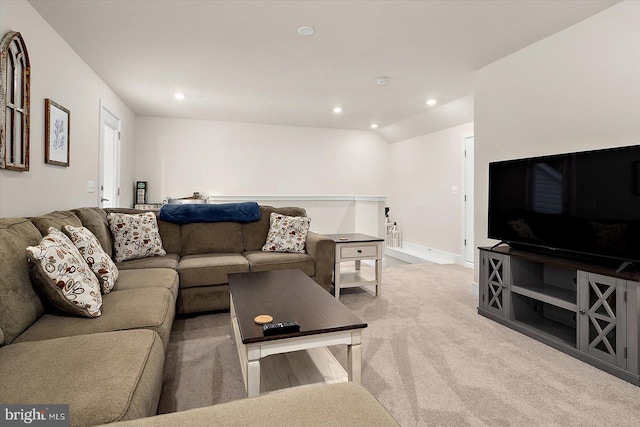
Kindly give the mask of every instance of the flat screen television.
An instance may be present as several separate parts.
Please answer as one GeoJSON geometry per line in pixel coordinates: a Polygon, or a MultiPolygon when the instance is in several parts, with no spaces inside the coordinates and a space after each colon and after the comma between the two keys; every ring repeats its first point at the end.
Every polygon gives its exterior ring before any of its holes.
{"type": "Polygon", "coordinates": [[[614,262],[618,260],[640,263],[640,146],[625,147],[495,162],[489,163],[489,204],[488,237],[502,241],[515,248],[552,252],[556,255],[614,262]]]}

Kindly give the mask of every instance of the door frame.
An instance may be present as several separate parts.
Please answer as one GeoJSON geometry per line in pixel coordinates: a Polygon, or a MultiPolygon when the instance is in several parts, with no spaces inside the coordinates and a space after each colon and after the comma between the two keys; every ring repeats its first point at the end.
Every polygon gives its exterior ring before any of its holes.
{"type": "MultiPolygon", "coordinates": [[[[105,142],[104,139],[104,127],[105,123],[109,123],[114,124],[119,136],[121,134],[121,120],[100,98],[99,105],[99,143],[98,147],[99,169],[97,198],[96,202],[98,207],[101,207],[102,187],[104,183],[104,160],[103,151],[105,142]]],[[[118,137],[116,145],[115,185],[117,189],[114,207],[120,207],[120,190],[121,152],[121,139],[118,137]]]]}
{"type": "MultiPolygon", "coordinates": [[[[468,134],[463,137],[461,142],[462,148],[462,189],[461,193],[462,205],[461,209],[462,213],[462,221],[461,228],[462,232],[461,251],[461,264],[473,268],[476,258],[476,250],[472,249],[473,256],[471,261],[466,260],[466,254],[467,246],[464,241],[470,236],[474,237],[475,222],[473,228],[468,235],[467,232],[467,202],[464,197],[468,194],[466,181],[468,172],[467,167],[467,158],[466,156],[467,142],[470,138],[475,142],[474,134],[468,134]]],[[[472,203],[475,196],[472,191],[472,203]]],[[[475,168],[475,166],[473,157],[471,161],[475,168]]],[[[474,223],[474,214],[471,219],[474,223]]],[[[474,152],[475,150],[475,143],[474,145],[474,152]]],[[[474,175],[475,171],[471,174],[474,175]]],[[[474,178],[472,175],[472,181],[474,178]]]]}

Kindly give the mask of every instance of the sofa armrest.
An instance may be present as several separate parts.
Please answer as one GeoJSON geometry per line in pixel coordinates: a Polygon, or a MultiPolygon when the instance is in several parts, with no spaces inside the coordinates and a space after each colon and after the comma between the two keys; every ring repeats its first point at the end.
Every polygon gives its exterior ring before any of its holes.
{"type": "Polygon", "coordinates": [[[309,255],[315,259],[315,281],[330,293],[335,261],[335,242],[326,236],[313,232],[309,232],[307,237],[306,246],[306,250],[309,255]]]}
{"type": "Polygon", "coordinates": [[[344,382],[332,384],[315,384],[300,386],[250,398],[240,399],[229,402],[193,409],[110,424],[100,427],[163,427],[186,426],[225,426],[229,425],[251,427],[294,426],[345,426],[398,427],[399,425],[383,405],[369,392],[363,387],[352,382],[344,382]]]}

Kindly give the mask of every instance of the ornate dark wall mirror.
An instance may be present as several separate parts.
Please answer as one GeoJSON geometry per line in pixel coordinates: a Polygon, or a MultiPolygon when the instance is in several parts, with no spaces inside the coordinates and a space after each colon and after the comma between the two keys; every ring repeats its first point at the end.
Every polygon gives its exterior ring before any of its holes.
{"type": "Polygon", "coordinates": [[[29,114],[30,86],[30,63],[25,43],[19,32],[9,32],[4,36],[0,45],[0,168],[22,171],[29,171],[29,128],[30,118],[29,114]]]}

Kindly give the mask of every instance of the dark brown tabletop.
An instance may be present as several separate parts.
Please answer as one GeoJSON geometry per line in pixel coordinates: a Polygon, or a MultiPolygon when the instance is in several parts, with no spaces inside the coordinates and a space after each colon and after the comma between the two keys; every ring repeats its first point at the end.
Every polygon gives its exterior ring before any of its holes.
{"type": "Polygon", "coordinates": [[[331,239],[337,243],[362,242],[371,242],[384,241],[384,239],[377,237],[359,233],[344,233],[342,234],[325,234],[325,236],[331,239]]]}
{"type": "Polygon", "coordinates": [[[281,270],[276,271],[241,273],[229,274],[229,285],[243,343],[247,344],[284,338],[363,328],[368,326],[360,318],[300,270],[281,270]],[[300,332],[264,337],[262,326],[255,323],[254,318],[262,313],[273,316],[273,322],[296,321],[300,324],[300,332]]]}

